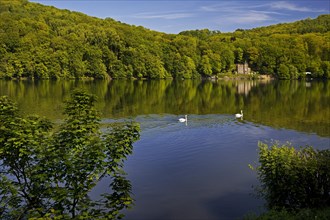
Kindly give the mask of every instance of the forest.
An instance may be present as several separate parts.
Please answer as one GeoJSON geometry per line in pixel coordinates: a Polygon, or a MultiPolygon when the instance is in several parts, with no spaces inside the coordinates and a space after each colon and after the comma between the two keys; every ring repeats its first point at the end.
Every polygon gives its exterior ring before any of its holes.
{"type": "Polygon", "coordinates": [[[153,31],[140,26],[136,26],[122,23],[111,18],[102,19],[67,10],[61,10],[51,6],[46,6],[24,0],[1,0],[0,5],[0,78],[61,79],[85,78],[104,79],[131,78],[161,79],[168,78],[188,78],[215,77],[236,74],[236,64],[243,63],[248,63],[253,73],[258,74],[265,74],[282,79],[291,79],[304,78],[309,71],[314,78],[330,78],[330,14],[322,15],[314,19],[308,18],[297,22],[280,24],[248,30],[238,29],[230,34],[206,29],[200,30],[189,30],[176,34],[169,34],[153,31]]]}

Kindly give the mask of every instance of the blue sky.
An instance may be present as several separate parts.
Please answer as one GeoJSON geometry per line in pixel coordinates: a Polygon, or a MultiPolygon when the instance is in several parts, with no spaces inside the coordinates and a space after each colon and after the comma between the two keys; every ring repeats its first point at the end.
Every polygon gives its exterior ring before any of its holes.
{"type": "Polygon", "coordinates": [[[134,0],[129,1],[125,0],[29,0],[32,2],[37,2],[46,5],[51,5],[63,9],[68,9],[72,11],[78,11],[88,15],[103,18],[109,17],[122,22],[133,25],[140,25],[150,29],[167,33],[178,33],[185,30],[191,30],[207,28],[211,30],[219,30],[222,32],[232,32],[239,28],[246,29],[280,23],[291,22],[307,18],[315,18],[321,14],[330,14],[330,0],[299,0],[275,1],[259,0],[255,1],[251,0],[232,1],[226,0],[214,0],[210,1],[196,0],[193,1],[189,0],[166,0],[150,0],[146,1],[134,0]]]}

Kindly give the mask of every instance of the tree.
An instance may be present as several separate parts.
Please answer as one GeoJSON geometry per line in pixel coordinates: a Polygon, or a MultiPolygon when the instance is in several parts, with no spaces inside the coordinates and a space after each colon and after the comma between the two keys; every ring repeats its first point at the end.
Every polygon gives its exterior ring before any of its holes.
{"type": "Polygon", "coordinates": [[[212,74],[212,66],[211,66],[209,57],[207,55],[203,55],[202,58],[199,69],[200,73],[206,76],[211,76],[212,74]]]}
{"type": "Polygon", "coordinates": [[[234,63],[234,59],[235,59],[233,51],[228,48],[226,48],[222,51],[221,52],[221,57],[222,65],[221,65],[224,71],[230,71],[232,67],[232,66],[234,63]]]}
{"type": "Polygon", "coordinates": [[[196,67],[194,62],[193,59],[187,56],[181,56],[178,54],[176,54],[177,58],[179,58],[175,61],[174,65],[174,69],[176,73],[175,77],[180,78],[185,78],[187,79],[196,77],[196,67]]]}
{"type": "Polygon", "coordinates": [[[293,65],[289,64],[291,65],[288,65],[290,77],[292,79],[296,79],[300,76],[299,75],[297,68],[293,65]]]}
{"type": "Polygon", "coordinates": [[[290,79],[290,71],[287,65],[283,64],[280,64],[279,68],[278,69],[278,77],[281,79],[290,79]]]}
{"type": "MultiPolygon", "coordinates": [[[[330,184],[329,180],[330,176],[330,150],[316,150],[311,147],[305,147],[298,150],[294,148],[291,144],[286,144],[280,145],[276,142],[270,146],[260,142],[259,145],[259,164],[256,168],[261,184],[261,188],[260,193],[266,200],[269,208],[278,209],[280,210],[284,208],[290,211],[305,208],[321,208],[330,206],[330,184]]],[[[253,170],[255,168],[250,165],[253,170]]]]}
{"type": "Polygon", "coordinates": [[[329,38],[329,15],[324,15],[314,19],[308,19],[296,22],[246,30],[239,29],[232,33],[223,33],[206,29],[191,31],[184,31],[179,34],[167,34],[121,23],[109,18],[102,19],[38,4],[24,0],[1,0],[0,9],[0,78],[81,78],[85,77],[100,78],[154,78],[181,77],[185,73],[184,77],[193,78],[210,74],[209,66],[204,55],[208,56],[212,71],[211,75],[223,72],[233,72],[235,63],[248,62],[252,70],[265,74],[277,75],[280,64],[293,65],[301,72],[312,71],[314,77],[328,77],[327,69],[322,62],[328,62],[330,53],[329,38]],[[186,56],[193,61],[188,64],[194,64],[195,68],[191,71],[182,71],[186,67],[181,67],[177,63],[178,54],[183,62],[187,61],[186,56]]]}
{"type": "Polygon", "coordinates": [[[321,63],[321,67],[323,71],[323,78],[330,78],[330,61],[324,61],[321,63]]]}
{"type": "Polygon", "coordinates": [[[255,47],[251,47],[247,49],[247,58],[250,64],[254,66],[255,66],[256,63],[259,55],[259,52],[257,48],[255,47]]]}
{"type": "Polygon", "coordinates": [[[243,52],[242,48],[237,48],[235,51],[235,63],[242,63],[243,61],[243,52]]]}
{"type": "Polygon", "coordinates": [[[50,121],[36,116],[24,118],[20,116],[17,107],[6,97],[0,97],[0,159],[1,163],[0,190],[1,218],[8,218],[12,219],[44,217],[66,219],[74,218],[113,219],[122,217],[120,210],[130,207],[134,201],[130,195],[131,186],[122,169],[123,163],[127,156],[132,153],[132,145],[139,137],[139,126],[133,123],[117,124],[108,128],[107,132],[101,133],[99,129],[99,117],[94,105],[96,97],[83,91],[75,91],[72,95],[70,100],[66,103],[65,113],[67,117],[58,130],[54,130],[50,121]],[[101,200],[93,201],[88,197],[88,193],[95,187],[100,180],[108,176],[112,177],[111,187],[112,193],[103,194],[101,200]]]}

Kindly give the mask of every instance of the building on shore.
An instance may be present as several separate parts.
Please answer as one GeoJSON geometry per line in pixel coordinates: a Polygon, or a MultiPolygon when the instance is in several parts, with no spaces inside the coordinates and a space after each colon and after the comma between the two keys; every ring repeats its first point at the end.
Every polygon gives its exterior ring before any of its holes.
{"type": "Polygon", "coordinates": [[[249,74],[251,73],[251,69],[249,67],[247,62],[243,63],[245,64],[236,64],[236,70],[238,74],[249,74]]]}

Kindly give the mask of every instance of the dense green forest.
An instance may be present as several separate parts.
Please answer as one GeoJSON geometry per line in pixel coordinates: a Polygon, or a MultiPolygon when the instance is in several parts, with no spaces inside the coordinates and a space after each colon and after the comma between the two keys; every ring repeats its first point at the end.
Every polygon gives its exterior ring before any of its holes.
{"type": "Polygon", "coordinates": [[[88,16],[77,12],[73,12],[22,0],[1,0],[0,5],[0,78],[80,78],[84,77],[101,78],[194,78],[216,76],[235,73],[235,64],[247,62],[254,73],[267,74],[284,79],[304,77],[305,72],[311,72],[313,77],[330,78],[330,15],[322,15],[315,19],[308,19],[292,23],[282,24],[248,30],[237,29],[234,33],[223,33],[219,31],[201,30],[185,31],[178,34],[167,34],[150,30],[143,27],[125,24],[109,18],[103,19],[88,16]]]}

